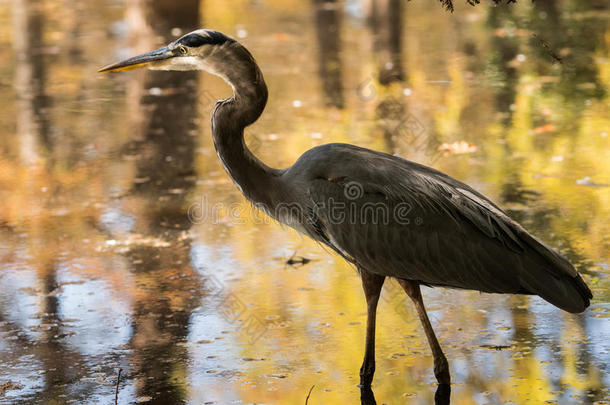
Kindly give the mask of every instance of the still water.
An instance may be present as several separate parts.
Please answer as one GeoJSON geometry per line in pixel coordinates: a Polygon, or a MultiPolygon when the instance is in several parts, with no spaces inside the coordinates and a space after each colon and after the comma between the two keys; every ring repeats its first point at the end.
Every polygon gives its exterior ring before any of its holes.
{"type": "MultiPolygon", "coordinates": [[[[273,167],[288,167],[303,151],[322,143],[342,141],[392,153],[438,168],[488,194],[524,226],[567,256],[583,274],[595,297],[589,310],[579,315],[564,313],[538,298],[425,288],[424,295],[431,319],[449,360],[453,379],[452,404],[534,403],[599,404],[610,402],[610,238],[610,11],[605,1],[525,1],[502,7],[457,5],[453,15],[432,1],[309,2],[292,0],[232,1],[4,0],[0,2],[0,384],[0,403],[114,403],[119,372],[118,403],[302,404],[313,385],[308,404],[359,403],[358,374],[364,347],[365,303],[356,272],[342,260],[250,208],[221,167],[211,141],[209,121],[214,101],[232,94],[224,81],[205,74],[137,71],[99,76],[97,68],[126,56],[156,48],[184,32],[201,27],[217,29],[241,40],[257,58],[270,89],[270,102],[262,118],[247,131],[246,140],[259,157],[273,167]]],[[[373,388],[379,404],[430,404],[436,391],[429,348],[411,304],[393,281],[385,286],[378,315],[377,372],[373,388]]]]}

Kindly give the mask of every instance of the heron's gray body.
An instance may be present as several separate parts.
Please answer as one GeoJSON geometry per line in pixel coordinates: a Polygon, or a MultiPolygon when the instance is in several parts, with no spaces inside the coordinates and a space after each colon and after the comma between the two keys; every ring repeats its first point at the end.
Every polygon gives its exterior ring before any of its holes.
{"type": "Polygon", "coordinates": [[[293,188],[295,207],[304,206],[302,228],[311,237],[339,251],[373,273],[414,281],[429,285],[478,290],[484,292],[534,294],[569,312],[582,312],[589,304],[586,285],[569,262],[526,231],[491,201],[467,185],[434,169],[391,155],[346,144],[328,144],[309,150],[291,167],[281,174],[279,181],[293,188]],[[358,195],[348,195],[355,190],[358,195]]]}

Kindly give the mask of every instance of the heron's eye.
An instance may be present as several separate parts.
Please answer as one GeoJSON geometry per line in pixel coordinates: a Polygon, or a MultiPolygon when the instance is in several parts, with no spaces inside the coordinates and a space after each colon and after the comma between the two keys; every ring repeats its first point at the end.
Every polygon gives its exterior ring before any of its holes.
{"type": "Polygon", "coordinates": [[[178,48],[179,52],[183,55],[186,55],[188,52],[187,48],[184,46],[179,46],[178,48]]]}

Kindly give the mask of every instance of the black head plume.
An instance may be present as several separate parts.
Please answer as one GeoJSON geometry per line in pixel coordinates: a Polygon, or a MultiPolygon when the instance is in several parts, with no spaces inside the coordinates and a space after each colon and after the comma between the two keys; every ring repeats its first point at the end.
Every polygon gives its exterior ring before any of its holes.
{"type": "Polygon", "coordinates": [[[219,45],[223,44],[227,42],[234,42],[234,40],[219,32],[210,30],[202,30],[190,33],[185,35],[176,41],[177,44],[183,45],[191,48],[198,47],[205,45],[219,45]]]}

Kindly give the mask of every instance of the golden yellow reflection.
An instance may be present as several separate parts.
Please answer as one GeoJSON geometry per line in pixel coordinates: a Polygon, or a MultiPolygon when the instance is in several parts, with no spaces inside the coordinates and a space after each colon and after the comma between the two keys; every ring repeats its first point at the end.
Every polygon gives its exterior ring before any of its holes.
{"type": "MultiPolygon", "coordinates": [[[[111,2],[62,2],[54,0],[18,0],[0,5],[0,87],[6,96],[0,100],[0,351],[0,400],[45,402],[113,402],[118,368],[122,369],[118,402],[302,404],[313,385],[309,403],[359,403],[358,373],[364,348],[365,304],[357,274],[348,264],[291,230],[277,225],[249,205],[228,178],[212,146],[209,122],[215,100],[231,95],[224,81],[204,74],[136,71],[111,76],[95,74],[100,66],[141,51],[151,50],[200,25],[222,31],[241,40],[255,55],[269,86],[270,100],[262,119],[247,130],[246,139],[257,156],[273,167],[288,167],[307,149],[327,142],[347,142],[395,154],[433,166],[485,192],[528,229],[566,255],[584,275],[595,295],[591,308],[582,315],[565,314],[536,298],[433,289],[424,290],[428,311],[452,368],[452,402],[460,404],[511,403],[607,403],[610,399],[608,328],[610,226],[610,36],[608,7],[599,2],[553,1],[520,2],[506,6],[458,6],[452,15],[433,2],[338,2],[266,1],[111,2]],[[319,40],[334,31],[339,39],[319,40]]],[[[378,316],[377,371],[373,387],[378,403],[433,403],[435,388],[431,356],[417,317],[399,287],[393,281],[385,285],[378,316]]]]}

